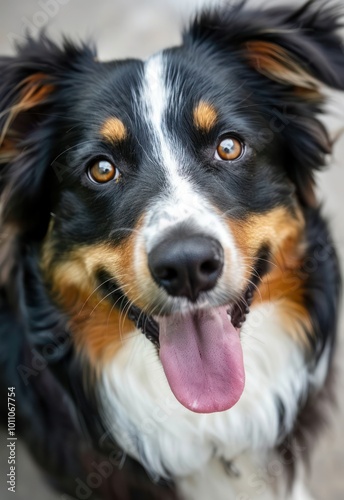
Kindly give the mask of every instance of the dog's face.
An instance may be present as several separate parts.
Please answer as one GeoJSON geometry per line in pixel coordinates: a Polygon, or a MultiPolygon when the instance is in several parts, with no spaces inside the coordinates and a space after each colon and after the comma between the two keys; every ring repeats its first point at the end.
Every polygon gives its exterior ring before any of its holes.
{"type": "MultiPolygon", "coordinates": [[[[83,91],[73,104],[62,124],[61,143],[56,143],[56,154],[64,169],[61,175],[50,233],[46,240],[48,267],[56,270],[53,280],[61,291],[65,287],[59,280],[71,282],[78,287],[86,285],[88,294],[103,283],[115,285],[118,292],[102,299],[115,304],[120,294],[160,324],[161,359],[177,396],[187,406],[202,412],[223,409],[236,402],[242,391],[244,380],[240,347],[228,347],[228,355],[223,356],[226,336],[231,343],[239,342],[238,328],[243,320],[233,309],[235,303],[248,307],[246,294],[257,281],[257,274],[274,262],[287,243],[297,259],[302,233],[302,222],[292,182],[288,178],[283,164],[286,152],[278,134],[266,144],[260,130],[268,130],[268,122],[246,88],[239,69],[234,74],[231,63],[225,68],[216,54],[182,48],[154,56],[145,63],[134,61],[104,68],[100,81],[85,81],[83,91]],[[204,353],[218,349],[207,362],[211,371],[214,364],[222,363],[220,378],[229,366],[238,365],[233,391],[221,403],[198,402],[199,382],[191,395],[183,393],[177,372],[188,372],[179,365],[192,363],[187,356],[198,357],[196,338],[204,336],[204,353]],[[181,360],[171,367],[169,362],[175,349],[180,349],[181,360]],[[214,342],[212,330],[220,339],[214,342]],[[207,321],[207,328],[196,326],[207,321]]],[[[222,383],[211,382],[219,394],[223,393],[222,383]]],[[[201,367],[193,367],[199,377],[201,367]]]]}
{"type": "MultiPolygon", "coordinates": [[[[322,101],[316,82],[324,68],[308,71],[287,45],[281,32],[281,43],[254,37],[228,47],[227,32],[211,31],[208,20],[196,24],[181,47],[162,52],[143,62],[133,60],[103,64],[87,56],[79,57],[62,79],[60,70],[53,76],[38,72],[24,76],[21,95],[6,137],[6,159],[12,154],[26,120],[35,113],[36,141],[43,140],[40,112],[48,110],[50,120],[40,155],[42,185],[37,188],[45,202],[38,233],[42,240],[42,269],[56,299],[71,317],[77,345],[97,364],[120,346],[122,337],[134,330],[133,316],[127,315],[132,308],[159,325],[160,357],[172,391],[187,408],[200,412],[220,411],[234,406],[244,389],[244,373],[240,337],[240,328],[253,296],[262,300],[282,293],[287,302],[295,300],[299,305],[297,323],[310,321],[300,296],[300,277],[281,283],[280,276],[293,272],[301,264],[304,248],[303,206],[312,204],[312,168],[319,165],[328,149],[327,135],[314,116],[322,101]]],[[[36,218],[42,207],[38,204],[33,212],[36,218]]]]}
{"type": "Polygon", "coordinates": [[[151,57],[145,64],[134,61],[104,68],[99,81],[84,81],[82,94],[73,102],[60,127],[60,140],[55,144],[60,180],[56,185],[51,230],[47,241],[58,249],[53,258],[54,262],[70,260],[74,255],[84,261],[96,282],[98,273],[105,272],[118,284],[129,299],[148,314],[167,315],[212,306],[228,305],[245,291],[261,256],[267,257],[277,251],[287,237],[296,236],[295,227],[301,227],[294,185],[288,178],[284,163],[287,152],[277,133],[266,144],[261,131],[268,130],[269,125],[260,108],[243,84],[239,69],[236,76],[213,53],[206,58],[201,51],[177,49],[151,57]],[[201,56],[209,71],[201,67],[201,56]]]}

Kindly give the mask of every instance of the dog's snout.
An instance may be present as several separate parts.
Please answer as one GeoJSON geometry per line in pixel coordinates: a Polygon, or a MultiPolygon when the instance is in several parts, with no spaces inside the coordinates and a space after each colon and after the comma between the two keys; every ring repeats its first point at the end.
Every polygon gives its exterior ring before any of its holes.
{"type": "Polygon", "coordinates": [[[194,236],[167,239],[160,243],[152,249],[148,257],[148,262],[151,274],[157,284],[165,289],[169,295],[179,297],[186,297],[192,301],[196,300],[201,292],[211,290],[216,284],[223,270],[224,258],[224,253],[221,244],[216,240],[212,238],[198,235],[194,236]]]}

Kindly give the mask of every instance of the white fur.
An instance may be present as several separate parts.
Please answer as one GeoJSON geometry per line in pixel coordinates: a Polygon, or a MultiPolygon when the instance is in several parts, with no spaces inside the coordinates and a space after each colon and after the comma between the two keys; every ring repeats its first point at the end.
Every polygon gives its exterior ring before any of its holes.
{"type": "MultiPolygon", "coordinates": [[[[147,211],[142,228],[135,241],[135,256],[133,264],[137,276],[140,276],[142,267],[142,255],[147,255],[154,246],[164,239],[168,231],[185,223],[189,230],[207,237],[213,238],[219,242],[224,250],[224,266],[223,271],[214,289],[204,294],[207,305],[217,305],[224,302],[228,303],[236,298],[238,293],[244,288],[245,263],[230,231],[224,222],[214,211],[207,201],[194,192],[186,199],[178,198],[178,191],[172,196],[167,195],[158,199],[147,211]],[[227,283],[231,284],[230,289],[227,283]]],[[[192,304],[184,298],[172,298],[162,289],[158,289],[159,296],[163,296],[163,300],[166,305],[171,305],[172,310],[191,310],[192,304]]]]}
{"type": "MultiPolygon", "coordinates": [[[[188,489],[196,477],[205,475],[215,457],[233,461],[240,468],[241,455],[249,450],[251,454],[262,457],[266,451],[276,445],[279,437],[279,419],[277,396],[282,402],[286,411],[284,424],[286,433],[291,429],[297,412],[298,404],[308,389],[309,379],[302,349],[285,330],[279,316],[278,305],[271,303],[258,306],[253,309],[242,330],[242,341],[246,378],[245,390],[239,402],[231,409],[225,412],[205,415],[193,413],[182,406],[174,397],[169,387],[154,347],[140,333],[125,340],[123,347],[104,371],[102,391],[106,419],[117,441],[132,456],[139,460],[154,477],[165,476],[167,471],[181,481],[181,487],[188,489]]],[[[218,499],[231,498],[219,492],[218,497],[213,494],[204,497],[218,499]]],[[[184,498],[201,498],[196,496],[184,498]]]]}
{"type": "MultiPolygon", "coordinates": [[[[145,64],[143,85],[138,106],[142,110],[147,121],[148,130],[151,130],[151,135],[153,142],[155,157],[155,162],[164,169],[170,187],[184,194],[182,196],[187,196],[190,190],[189,185],[185,180],[185,176],[181,174],[182,167],[183,163],[182,158],[182,149],[165,125],[165,115],[166,111],[170,106],[175,105],[174,99],[175,99],[172,89],[166,86],[166,65],[162,52],[150,57],[145,64]]],[[[178,92],[178,99],[182,98],[181,92],[178,92]]]]}
{"type": "Polygon", "coordinates": [[[324,385],[328,372],[330,358],[331,352],[331,348],[329,343],[325,348],[319,361],[318,362],[316,367],[310,378],[310,385],[315,391],[324,385]]]}
{"type": "Polygon", "coordinates": [[[237,475],[233,475],[220,460],[211,460],[205,469],[197,472],[191,476],[180,480],[178,484],[178,488],[182,498],[188,500],[207,500],[211,499],[222,500],[312,500],[303,482],[298,478],[290,492],[284,472],[284,465],[274,452],[266,453],[250,453],[242,454],[236,461],[237,475]]]}

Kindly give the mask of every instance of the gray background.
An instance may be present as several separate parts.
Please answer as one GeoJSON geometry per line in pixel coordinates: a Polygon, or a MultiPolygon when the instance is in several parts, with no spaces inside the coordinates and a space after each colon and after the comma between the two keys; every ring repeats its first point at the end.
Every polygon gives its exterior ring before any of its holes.
{"type": "MultiPolygon", "coordinates": [[[[64,6],[54,0],[49,14],[44,14],[43,5],[49,0],[0,0],[0,53],[13,54],[13,41],[22,35],[28,27],[37,31],[36,26],[48,26],[48,32],[58,39],[63,32],[75,39],[91,38],[97,41],[99,55],[101,59],[107,59],[131,57],[145,57],[162,48],[180,43],[180,29],[197,6],[207,2],[199,0],[64,0],[64,6]]],[[[313,459],[310,486],[316,498],[324,500],[344,500],[344,440],[342,430],[344,426],[343,392],[344,380],[341,370],[343,355],[343,334],[341,338],[337,359],[339,369],[338,388],[339,409],[332,412],[331,425],[320,441],[313,459]]],[[[344,256],[344,138],[338,141],[328,171],[318,176],[319,196],[324,202],[325,211],[331,221],[336,242],[343,262],[344,256]]],[[[17,452],[17,494],[8,493],[6,488],[7,456],[5,440],[3,435],[0,444],[0,496],[2,500],[16,499],[53,500],[61,497],[52,493],[44,484],[43,479],[32,463],[26,452],[23,444],[18,443],[17,452]]],[[[330,117],[326,120],[332,132],[337,133],[344,124],[344,101],[342,96],[331,94],[330,117]]],[[[266,0],[265,4],[277,3],[270,0],[266,0]]],[[[251,4],[259,2],[251,0],[251,4]]],[[[301,3],[294,0],[295,5],[301,3]]]]}

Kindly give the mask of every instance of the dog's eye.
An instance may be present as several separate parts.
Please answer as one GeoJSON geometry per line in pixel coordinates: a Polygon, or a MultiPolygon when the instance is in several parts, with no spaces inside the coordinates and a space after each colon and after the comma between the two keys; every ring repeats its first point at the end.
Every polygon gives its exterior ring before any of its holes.
{"type": "Polygon", "coordinates": [[[91,180],[97,183],[106,183],[112,180],[118,180],[120,176],[119,170],[107,160],[100,160],[93,164],[89,169],[88,174],[91,180]]]}
{"type": "Polygon", "coordinates": [[[215,157],[220,160],[227,161],[232,161],[238,159],[242,155],[243,151],[243,146],[241,142],[235,137],[231,136],[232,137],[227,137],[221,140],[218,145],[216,150],[215,157]]]}

